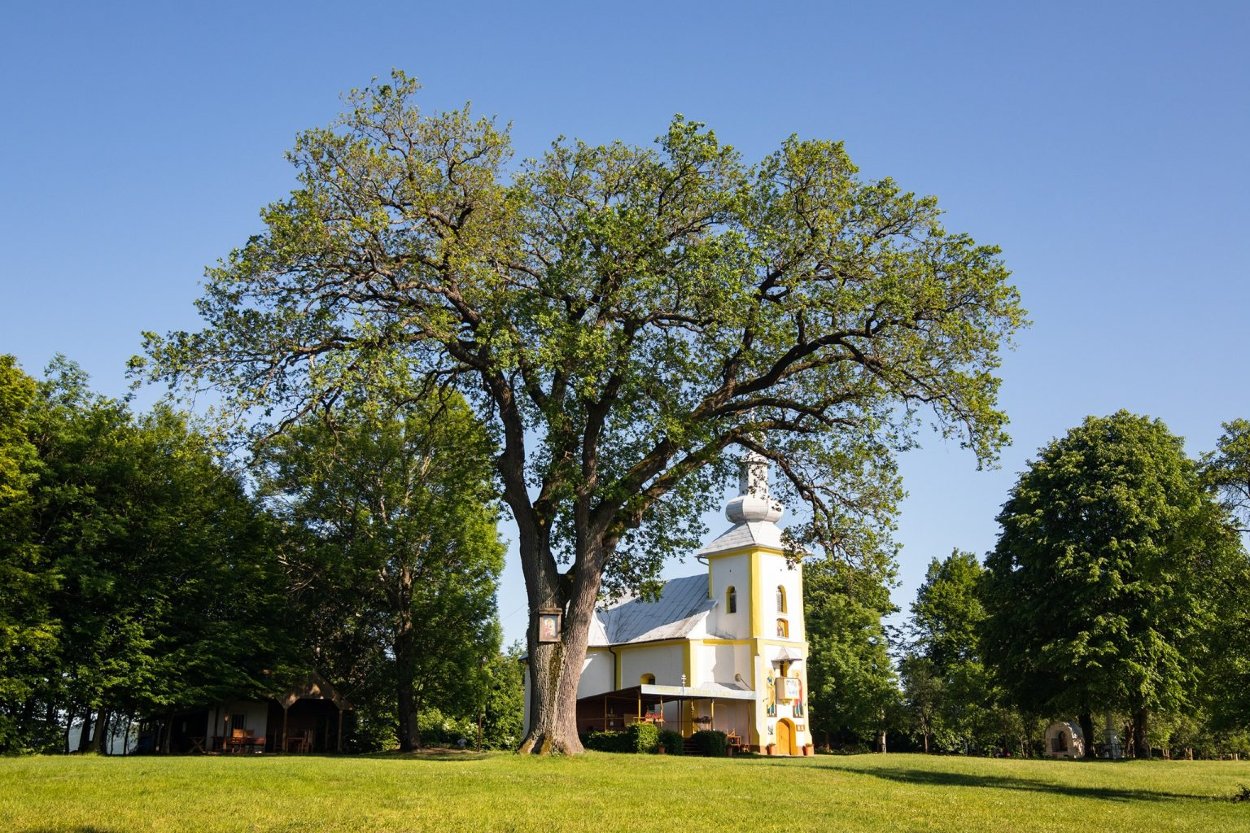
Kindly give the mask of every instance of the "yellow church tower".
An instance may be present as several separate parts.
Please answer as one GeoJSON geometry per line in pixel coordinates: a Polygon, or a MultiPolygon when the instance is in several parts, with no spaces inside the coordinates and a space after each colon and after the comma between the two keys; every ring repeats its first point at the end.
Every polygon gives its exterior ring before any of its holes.
{"type": "Polygon", "coordinates": [[[733,526],[698,552],[708,565],[708,593],[715,605],[709,620],[704,653],[712,658],[714,666],[735,668],[735,682],[754,691],[754,714],[749,717],[746,745],[761,752],[782,755],[811,754],[812,741],[807,714],[807,650],[803,606],[801,565],[786,558],[782,532],[777,523],[784,509],[769,497],[767,459],[749,452],[740,463],[739,495],[728,502],[724,513],[733,526]]]}

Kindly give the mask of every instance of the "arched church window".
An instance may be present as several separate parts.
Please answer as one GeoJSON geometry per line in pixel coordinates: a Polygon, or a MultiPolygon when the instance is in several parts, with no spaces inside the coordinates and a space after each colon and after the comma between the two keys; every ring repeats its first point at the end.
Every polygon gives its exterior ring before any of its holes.
{"type": "Polygon", "coordinates": [[[789,638],[788,620],[779,617],[776,621],[777,631],[777,636],[780,638],[789,638]]]}
{"type": "Polygon", "coordinates": [[[728,586],[726,593],[726,612],[731,614],[737,612],[737,596],[735,586],[728,586]]]}
{"type": "Polygon", "coordinates": [[[787,604],[785,588],[782,585],[777,587],[776,597],[777,611],[780,613],[787,613],[787,604]]]}

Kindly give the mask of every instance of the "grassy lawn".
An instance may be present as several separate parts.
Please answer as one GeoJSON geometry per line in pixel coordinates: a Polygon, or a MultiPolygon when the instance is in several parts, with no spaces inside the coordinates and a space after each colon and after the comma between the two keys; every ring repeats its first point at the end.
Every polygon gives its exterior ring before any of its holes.
{"type": "Polygon", "coordinates": [[[1062,762],[947,758],[906,755],[731,760],[591,753],[575,759],[524,759],[505,754],[481,755],[446,754],[347,758],[257,756],[152,758],[45,757],[0,759],[0,831],[120,832],[125,831],[516,831],[663,831],[667,833],[793,831],[1074,831],[1250,831],[1250,803],[1229,801],[1250,778],[1249,762],[1062,762]]]}

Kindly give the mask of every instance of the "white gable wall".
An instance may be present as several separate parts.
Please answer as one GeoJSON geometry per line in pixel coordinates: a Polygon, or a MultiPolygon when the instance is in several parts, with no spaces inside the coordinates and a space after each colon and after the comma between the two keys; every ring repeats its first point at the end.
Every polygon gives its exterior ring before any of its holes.
{"type": "Polygon", "coordinates": [[[590,648],[587,652],[581,678],[579,680],[577,697],[581,698],[614,690],[615,664],[615,659],[610,651],[603,649],[590,648]]]}
{"type": "Polygon", "coordinates": [[[708,629],[715,635],[738,639],[749,639],[751,626],[750,609],[751,605],[750,556],[744,552],[736,555],[715,556],[708,559],[710,598],[717,604],[708,618],[708,629]],[[727,591],[730,586],[735,587],[737,598],[737,612],[732,614],[727,611],[727,591]]]}

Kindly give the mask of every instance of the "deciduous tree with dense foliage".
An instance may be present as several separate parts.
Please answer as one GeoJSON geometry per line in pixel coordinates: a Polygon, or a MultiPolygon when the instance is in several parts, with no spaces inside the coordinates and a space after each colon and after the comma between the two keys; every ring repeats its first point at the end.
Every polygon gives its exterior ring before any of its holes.
{"type": "MultiPolygon", "coordinates": [[[[1230,601],[1225,630],[1227,638],[1219,640],[1213,651],[1212,672],[1209,678],[1209,713],[1214,727],[1224,732],[1247,733],[1250,728],[1250,562],[1243,549],[1242,563],[1231,571],[1226,584],[1230,601]]],[[[1205,485],[1211,489],[1236,523],[1244,545],[1245,537],[1250,531],[1250,420],[1236,419],[1223,424],[1224,432],[1218,440],[1216,450],[1202,456],[1201,472],[1205,485]]]]}
{"type": "Polygon", "coordinates": [[[0,656],[0,724],[12,733],[0,740],[3,749],[50,749],[69,721],[82,720],[79,748],[104,750],[109,721],[120,715],[158,716],[225,697],[260,692],[284,652],[282,633],[276,626],[282,587],[263,516],[244,491],[238,474],[224,467],[206,438],[190,428],[185,417],[162,406],[138,417],[123,403],[90,393],[85,374],[71,362],[57,358],[46,380],[34,387],[17,378],[23,404],[10,426],[21,429],[26,440],[4,444],[20,450],[22,479],[7,478],[0,523],[9,524],[14,536],[0,541],[0,560],[6,572],[0,617],[9,613],[11,599],[20,601],[22,629],[2,628],[25,642],[16,656],[0,656]]]}
{"type": "Polygon", "coordinates": [[[0,357],[0,753],[43,746],[28,729],[35,716],[36,692],[41,684],[45,663],[57,645],[58,624],[50,612],[50,596],[57,583],[37,534],[33,491],[43,468],[32,436],[36,433],[37,382],[21,370],[12,356],[4,355],[0,357]]]}
{"type": "Polygon", "coordinates": [[[1205,484],[1216,492],[1222,504],[1232,517],[1236,518],[1242,533],[1250,532],[1250,421],[1242,418],[1222,424],[1224,432],[1217,441],[1217,449],[1202,456],[1201,473],[1205,484]]]}
{"type": "Polygon", "coordinates": [[[929,752],[930,740],[936,736],[938,748],[947,751],[967,751],[1017,745],[1021,719],[1000,704],[1000,691],[994,686],[981,660],[980,631],[986,615],[979,594],[984,569],[973,554],[956,550],[944,560],[932,559],[911,609],[911,640],[902,665],[906,696],[924,739],[924,749],[929,752]]]}
{"type": "Polygon", "coordinates": [[[894,507],[877,499],[894,473],[893,454],[913,443],[922,412],[988,462],[1005,440],[995,374],[1000,346],[1022,322],[1022,312],[997,249],[943,229],[936,200],[907,193],[891,180],[863,181],[839,142],[792,139],[753,165],[700,125],[678,117],[653,148],[558,141],[542,157],[511,167],[508,133],[464,110],[425,116],[412,103],[417,84],[399,74],[350,97],[348,111],[333,127],[304,132],[290,155],[301,184],[289,197],[264,209],[265,229],[210,271],[200,307],[206,329],[147,338],[150,378],[222,391],[225,409],[238,417],[261,414],[254,430],[267,435],[405,362],[415,378],[458,387],[498,437],[497,473],[514,519],[531,612],[550,607],[565,612],[559,643],[539,642],[532,622],[527,643],[532,696],[525,750],[579,752],[574,705],[594,606],[605,581],[617,588],[654,576],[667,555],[687,550],[702,532],[695,520],[731,472],[735,444],[763,453],[810,510],[807,535],[838,559],[878,560],[877,521],[894,507]]]}
{"type": "Polygon", "coordinates": [[[456,393],[406,403],[401,413],[384,401],[348,403],[330,413],[304,420],[264,449],[261,488],[274,514],[286,522],[285,560],[297,607],[308,626],[303,636],[306,649],[339,680],[376,693],[361,706],[394,714],[399,747],[406,752],[420,745],[416,714],[423,708],[435,708],[448,715],[477,719],[475,692],[486,687],[485,668],[498,655],[500,638],[494,600],[504,553],[496,531],[498,516],[489,437],[456,393]]]}
{"type": "Polygon", "coordinates": [[[890,576],[872,576],[839,563],[816,558],[804,566],[804,613],[808,639],[808,677],[812,732],[828,746],[849,743],[882,749],[900,706],[898,681],[889,656],[889,643],[881,618],[892,611],[887,583],[890,576]]]}
{"type": "Polygon", "coordinates": [[[1222,509],[1201,486],[1196,466],[1184,454],[1182,442],[1159,421],[1121,411],[1106,418],[1091,418],[1043,448],[1015,485],[1000,514],[1001,534],[986,563],[984,648],[986,661],[1021,708],[1042,715],[1078,714],[1087,737],[1093,737],[1093,715],[1110,709],[1131,715],[1136,755],[1149,756],[1148,717],[1153,711],[1178,711],[1195,700],[1210,646],[1226,636],[1228,587],[1242,559],[1239,545],[1222,509]]]}

